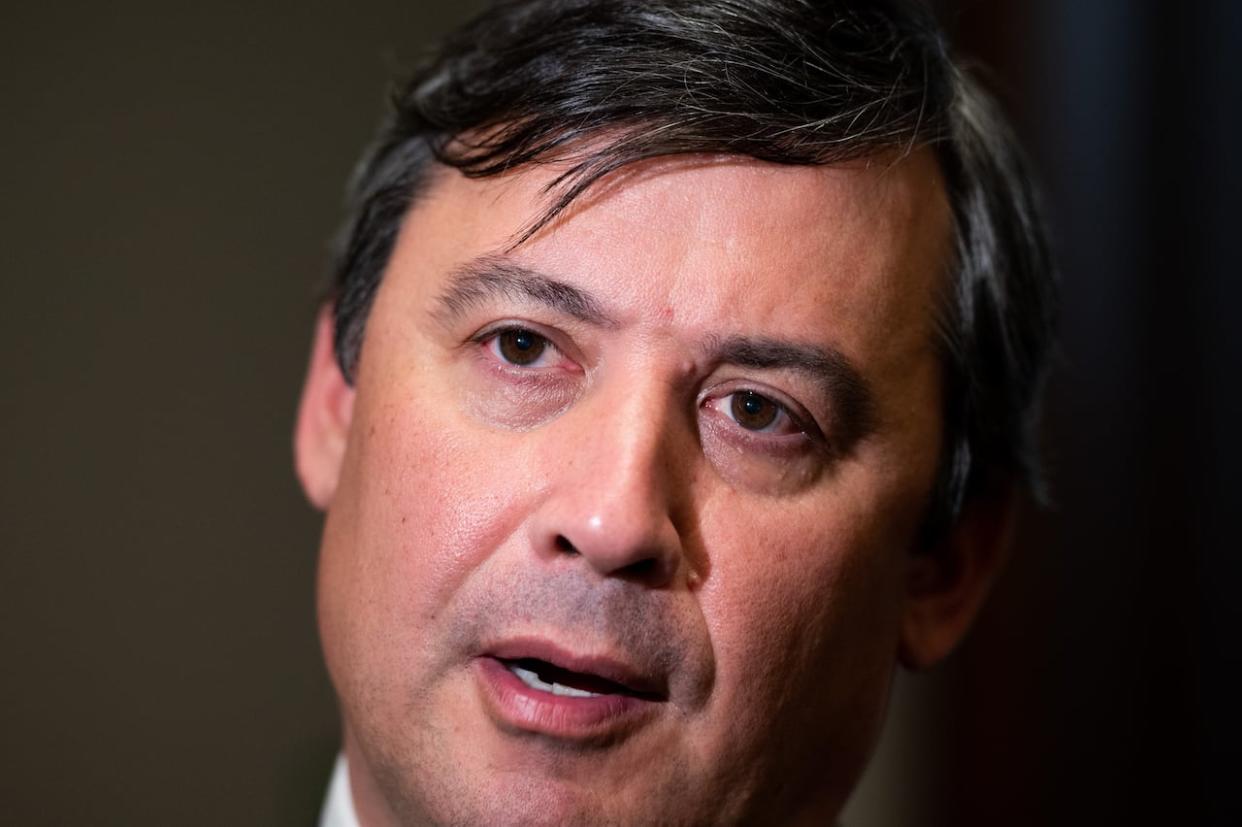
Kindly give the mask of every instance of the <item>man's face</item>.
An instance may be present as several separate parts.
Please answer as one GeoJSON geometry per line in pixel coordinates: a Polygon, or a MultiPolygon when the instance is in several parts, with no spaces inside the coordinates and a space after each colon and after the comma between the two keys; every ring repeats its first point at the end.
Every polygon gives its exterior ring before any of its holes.
{"type": "Polygon", "coordinates": [[[542,188],[561,170],[544,167],[475,182],[444,170],[406,220],[369,317],[355,390],[345,388],[321,344],[304,404],[340,433],[337,451],[299,444],[301,473],[313,498],[328,510],[320,562],[319,611],[326,660],[342,706],[355,796],[364,819],[458,824],[703,824],[822,817],[839,809],[873,744],[908,615],[917,530],[931,491],[942,430],[933,311],[948,253],[950,222],[935,162],[924,152],[895,164],[876,161],[832,168],[783,167],[729,157],[649,161],[602,182],[551,225],[514,249],[513,242],[547,204],[542,188]]]}

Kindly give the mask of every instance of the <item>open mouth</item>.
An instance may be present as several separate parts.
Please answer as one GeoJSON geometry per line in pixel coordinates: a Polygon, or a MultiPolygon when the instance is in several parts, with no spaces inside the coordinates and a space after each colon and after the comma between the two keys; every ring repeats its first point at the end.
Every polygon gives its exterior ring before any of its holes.
{"type": "Polygon", "coordinates": [[[521,658],[517,659],[497,659],[528,688],[561,697],[580,698],[592,698],[608,695],[626,695],[647,700],[659,700],[655,693],[642,691],[594,674],[573,671],[536,658],[521,658]]]}
{"type": "Polygon", "coordinates": [[[590,746],[612,745],[658,719],[669,698],[668,677],[659,666],[651,666],[627,653],[619,657],[608,653],[590,654],[576,653],[545,638],[516,638],[486,646],[475,660],[478,685],[487,712],[503,732],[542,735],[590,746]]]}

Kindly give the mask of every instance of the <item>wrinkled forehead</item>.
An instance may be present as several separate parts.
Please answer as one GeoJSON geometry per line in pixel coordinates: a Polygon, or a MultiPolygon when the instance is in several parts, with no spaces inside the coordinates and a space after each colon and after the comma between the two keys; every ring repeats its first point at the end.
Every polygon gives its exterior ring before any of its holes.
{"type": "Polygon", "coordinates": [[[851,350],[879,353],[901,339],[926,344],[932,336],[934,309],[944,282],[951,246],[951,217],[937,161],[930,150],[920,150],[905,156],[875,156],[833,166],[791,166],[721,155],[677,156],[637,162],[602,178],[529,239],[521,240],[555,197],[556,166],[533,166],[492,178],[469,179],[452,170],[439,170],[427,202],[415,211],[422,247],[435,238],[440,260],[430,269],[448,273],[464,258],[482,253],[505,256],[571,283],[586,282],[602,301],[620,314],[676,314],[679,324],[704,331],[724,323],[771,329],[816,338],[826,329],[853,340],[851,350]]]}

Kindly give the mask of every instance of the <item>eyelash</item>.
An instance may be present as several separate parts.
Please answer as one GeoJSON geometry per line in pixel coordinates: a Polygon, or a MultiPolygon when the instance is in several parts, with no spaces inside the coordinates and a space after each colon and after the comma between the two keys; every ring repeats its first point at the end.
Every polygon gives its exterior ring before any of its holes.
{"type": "Polygon", "coordinates": [[[491,328],[473,337],[473,341],[483,347],[491,356],[497,364],[507,370],[524,373],[532,371],[550,369],[548,365],[523,364],[511,360],[501,352],[502,336],[527,334],[535,340],[542,348],[536,358],[541,360],[546,356],[569,361],[562,350],[547,336],[527,325],[509,324],[498,327],[491,328]]]}
{"type": "MultiPolygon", "coordinates": [[[[762,442],[769,445],[779,444],[786,447],[797,438],[808,439],[816,443],[824,442],[821,432],[811,419],[796,412],[787,404],[769,394],[747,387],[739,387],[726,393],[702,398],[700,407],[708,409],[731,422],[736,433],[744,440],[762,442]],[[786,422],[792,430],[787,433],[779,433],[766,429],[748,429],[723,407],[740,395],[751,395],[775,406],[777,413],[777,422],[786,422]]],[[[475,343],[482,346],[496,365],[510,373],[523,374],[554,369],[550,366],[533,364],[525,365],[512,361],[501,352],[501,338],[507,335],[528,334],[544,347],[537,357],[537,361],[549,356],[564,361],[571,361],[552,339],[529,325],[519,324],[505,324],[484,331],[472,338],[475,343]]]]}
{"type": "Polygon", "coordinates": [[[808,429],[803,424],[800,417],[796,415],[784,404],[768,395],[749,388],[739,388],[728,393],[704,399],[704,405],[733,422],[744,432],[754,435],[762,434],[767,438],[783,438],[806,433],[808,429]],[[749,428],[739,421],[733,410],[743,396],[760,400],[775,407],[775,418],[772,424],[759,428],[749,428]],[[794,432],[781,433],[781,423],[794,429],[794,432]]]}

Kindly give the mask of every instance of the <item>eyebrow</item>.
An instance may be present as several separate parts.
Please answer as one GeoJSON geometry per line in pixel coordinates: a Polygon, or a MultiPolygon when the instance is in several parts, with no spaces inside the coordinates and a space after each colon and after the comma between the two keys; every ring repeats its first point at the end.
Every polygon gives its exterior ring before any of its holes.
{"type": "Polygon", "coordinates": [[[616,327],[616,322],[603,309],[596,299],[579,289],[500,256],[488,255],[476,258],[457,267],[451,274],[447,288],[437,299],[435,315],[443,321],[455,319],[470,309],[497,297],[534,302],[588,324],[603,327],[616,327]]]}
{"type": "MultiPolygon", "coordinates": [[[[802,374],[819,385],[834,409],[833,423],[828,436],[836,450],[844,454],[873,431],[875,424],[874,394],[860,372],[842,352],[830,346],[813,345],[767,337],[730,336],[709,338],[707,352],[712,361],[761,370],[789,370],[802,374]]],[[[593,326],[618,327],[617,323],[589,293],[499,255],[483,255],[455,268],[444,291],[438,297],[434,314],[444,322],[458,318],[469,310],[497,297],[534,302],[593,326]]]]}
{"type": "Polygon", "coordinates": [[[835,348],[762,337],[733,336],[714,341],[711,351],[716,360],[754,369],[771,370],[790,370],[803,374],[821,386],[824,394],[834,407],[833,424],[828,435],[841,453],[848,453],[852,447],[871,433],[875,426],[875,407],[874,396],[867,382],[845,355],[835,348]]]}

